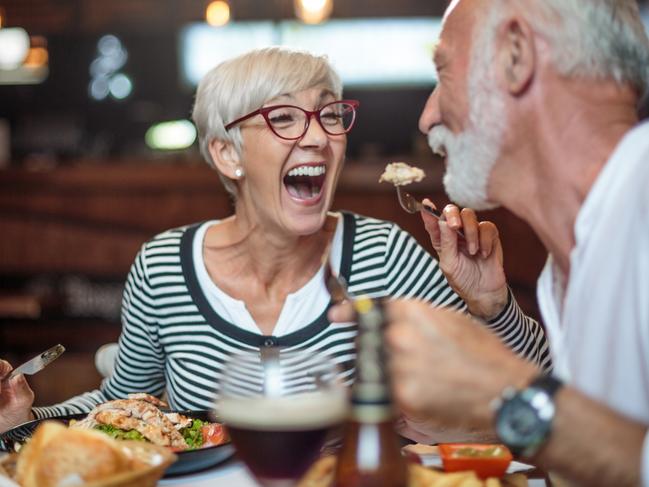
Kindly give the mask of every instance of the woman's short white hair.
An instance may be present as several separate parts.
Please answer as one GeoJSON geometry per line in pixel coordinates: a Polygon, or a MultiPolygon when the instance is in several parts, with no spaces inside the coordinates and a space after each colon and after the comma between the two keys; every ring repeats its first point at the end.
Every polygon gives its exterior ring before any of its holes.
{"type": "Polygon", "coordinates": [[[251,51],[242,55],[221,63],[209,71],[202,79],[198,85],[192,117],[198,131],[200,151],[204,158],[218,173],[227,191],[236,198],[236,184],[217,169],[209,152],[209,143],[215,139],[232,143],[239,154],[241,154],[242,140],[238,125],[226,132],[225,127],[228,123],[261,107],[270,100],[284,93],[293,93],[315,87],[321,87],[330,91],[337,98],[342,97],[342,84],[338,75],[333,69],[325,56],[318,56],[307,52],[278,47],[269,47],[251,51]]]}
{"type": "Polygon", "coordinates": [[[618,83],[628,83],[637,89],[641,97],[645,97],[649,90],[649,43],[636,0],[501,0],[497,3],[502,7],[507,4],[520,12],[533,27],[549,41],[556,68],[563,75],[614,79],[618,83]]]}

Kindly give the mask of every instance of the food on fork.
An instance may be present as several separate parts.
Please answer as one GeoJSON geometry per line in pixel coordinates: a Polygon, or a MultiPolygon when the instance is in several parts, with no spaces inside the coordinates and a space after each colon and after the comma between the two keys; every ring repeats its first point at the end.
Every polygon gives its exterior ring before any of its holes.
{"type": "Polygon", "coordinates": [[[379,182],[388,182],[393,184],[396,186],[402,186],[421,181],[426,176],[422,169],[409,165],[403,162],[392,162],[387,165],[383,173],[380,177],[379,182]]]}

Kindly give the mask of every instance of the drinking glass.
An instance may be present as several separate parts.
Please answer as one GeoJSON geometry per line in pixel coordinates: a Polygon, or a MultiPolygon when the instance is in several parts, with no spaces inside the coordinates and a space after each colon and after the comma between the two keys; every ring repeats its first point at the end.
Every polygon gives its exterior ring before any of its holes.
{"type": "Polygon", "coordinates": [[[344,422],[347,411],[347,400],[344,388],[337,378],[337,368],[332,362],[312,351],[286,351],[278,349],[266,349],[261,352],[252,352],[233,355],[225,367],[216,406],[218,416],[226,425],[238,455],[259,482],[265,487],[283,487],[295,485],[317,457],[329,432],[344,422]]]}

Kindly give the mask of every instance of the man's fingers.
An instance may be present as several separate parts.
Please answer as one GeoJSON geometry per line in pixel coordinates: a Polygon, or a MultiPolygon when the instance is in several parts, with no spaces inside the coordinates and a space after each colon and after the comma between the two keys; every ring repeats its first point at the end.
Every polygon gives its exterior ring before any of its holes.
{"type": "Polygon", "coordinates": [[[328,317],[331,322],[349,322],[354,321],[355,315],[353,307],[351,303],[347,301],[343,301],[343,302],[331,307],[328,312],[328,317]]]}
{"type": "Polygon", "coordinates": [[[400,352],[406,352],[411,349],[416,342],[412,341],[417,339],[413,334],[411,328],[407,322],[400,321],[396,322],[393,322],[387,329],[385,333],[385,338],[391,350],[391,353],[400,352]]]}
{"type": "Polygon", "coordinates": [[[388,320],[396,325],[398,324],[411,322],[416,323],[423,321],[427,321],[427,314],[434,310],[426,303],[414,300],[402,299],[395,299],[386,303],[385,309],[387,314],[388,320]]]}

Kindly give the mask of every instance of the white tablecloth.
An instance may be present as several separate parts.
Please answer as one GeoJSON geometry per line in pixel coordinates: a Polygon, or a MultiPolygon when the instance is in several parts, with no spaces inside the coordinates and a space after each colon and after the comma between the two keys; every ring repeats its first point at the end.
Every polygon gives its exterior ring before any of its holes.
{"type": "Polygon", "coordinates": [[[192,487],[213,487],[217,485],[232,487],[260,487],[258,483],[254,480],[242,462],[233,460],[226,463],[204,471],[194,474],[185,475],[161,480],[157,485],[161,486],[192,487]]]}

